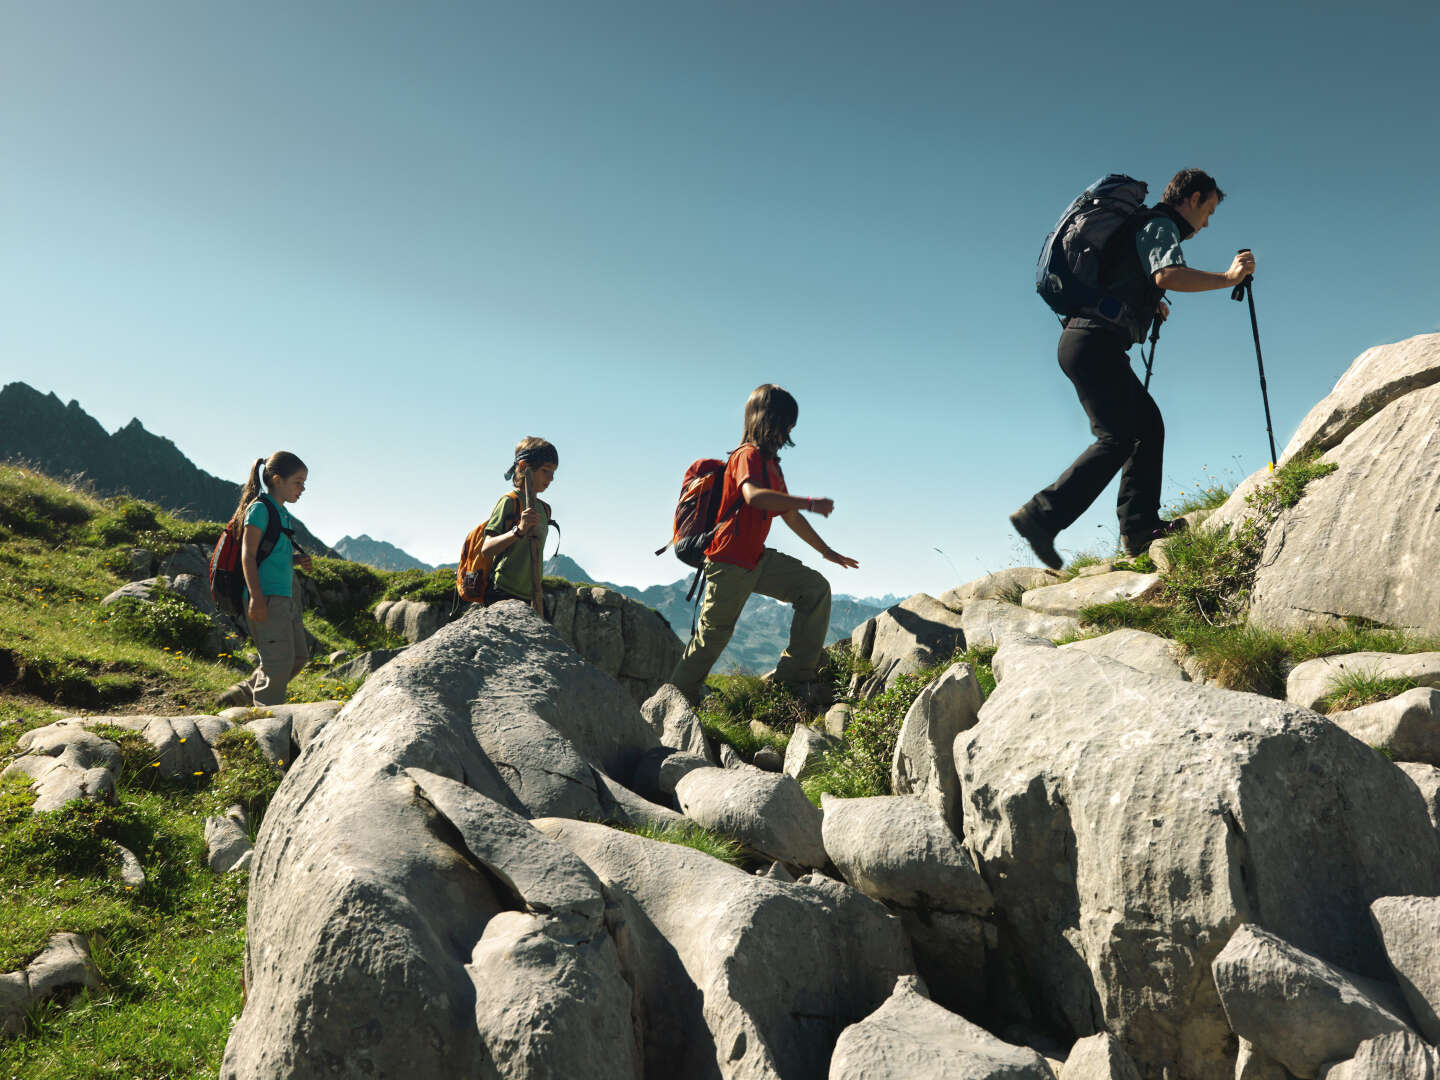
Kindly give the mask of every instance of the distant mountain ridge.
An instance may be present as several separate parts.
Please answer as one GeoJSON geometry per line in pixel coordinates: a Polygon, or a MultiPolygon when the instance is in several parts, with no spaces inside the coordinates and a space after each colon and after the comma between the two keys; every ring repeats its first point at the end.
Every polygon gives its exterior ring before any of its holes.
{"type": "MultiPolygon", "coordinates": [[[[757,674],[771,669],[787,645],[792,612],[789,605],[764,596],[753,595],[744,608],[731,640],[713,669],[719,674],[734,669],[757,674]]],[[[545,562],[545,573],[579,583],[590,583],[611,588],[660,612],[683,641],[689,639],[692,615],[696,610],[694,599],[684,599],[694,574],[671,584],[639,588],[595,580],[568,556],[558,555],[545,562]]],[[[833,594],[827,643],[849,636],[854,628],[885,609],[844,594],[833,594]]]]}
{"type": "Polygon", "coordinates": [[[430,572],[434,567],[410,555],[402,549],[388,542],[373,539],[365,533],[357,537],[343,536],[334,546],[334,550],[344,558],[371,566],[377,569],[398,571],[412,569],[430,572]]]}
{"type": "MultiPolygon", "coordinates": [[[[137,418],[111,435],[74,400],[64,405],[55,393],[43,394],[21,381],[0,388],[0,459],[27,464],[56,477],[86,481],[101,495],[128,495],[155,503],[177,514],[203,520],[227,521],[235,510],[242,485],[214,476],[196,466],[168,439],[149,432],[137,418]]],[[[323,554],[331,551],[292,514],[296,537],[306,550],[323,554]]]]}

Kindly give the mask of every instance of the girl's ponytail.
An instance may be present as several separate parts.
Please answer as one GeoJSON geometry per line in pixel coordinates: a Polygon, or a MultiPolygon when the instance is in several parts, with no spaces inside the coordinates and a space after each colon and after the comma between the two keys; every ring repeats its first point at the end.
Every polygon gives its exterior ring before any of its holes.
{"type": "Polygon", "coordinates": [[[229,526],[238,530],[243,520],[244,515],[250,504],[258,498],[262,489],[264,477],[265,458],[257,458],[247,477],[238,505],[229,522],[229,526]]]}

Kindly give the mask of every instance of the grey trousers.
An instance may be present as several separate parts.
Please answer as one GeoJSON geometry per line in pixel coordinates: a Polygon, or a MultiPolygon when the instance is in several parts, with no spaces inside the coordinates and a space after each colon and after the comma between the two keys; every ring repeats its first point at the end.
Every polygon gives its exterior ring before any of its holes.
{"type": "Polygon", "coordinates": [[[241,685],[250,688],[255,705],[284,704],[289,681],[303,669],[309,658],[307,642],[301,616],[301,606],[298,598],[282,596],[267,596],[268,617],[263,623],[251,622],[251,635],[260,653],[260,665],[241,685]]]}
{"type": "Polygon", "coordinates": [[[733,564],[707,561],[704,567],[706,587],[696,630],[668,681],[680,689],[692,703],[697,699],[708,674],[728,643],[745,604],[752,592],[793,604],[794,610],[788,646],[776,664],[775,677],[779,682],[794,683],[815,680],[830,618],[831,590],[824,576],[790,556],[766,547],[753,571],[733,564]]]}

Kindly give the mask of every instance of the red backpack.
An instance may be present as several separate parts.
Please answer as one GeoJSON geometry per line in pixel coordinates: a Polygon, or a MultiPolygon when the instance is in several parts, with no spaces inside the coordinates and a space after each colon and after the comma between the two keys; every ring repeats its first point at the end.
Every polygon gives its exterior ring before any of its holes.
{"type": "Polygon", "coordinates": [[[736,504],[724,518],[720,517],[724,473],[729,457],[725,459],[699,459],[691,463],[685,472],[675,513],[672,540],[654,553],[659,556],[672,547],[680,561],[698,570],[686,597],[690,600],[702,576],[706,550],[713,540],[716,529],[722,520],[730,520],[745,504],[743,498],[736,500],[736,504]]]}
{"type": "MultiPolygon", "coordinates": [[[[209,565],[209,580],[212,597],[218,610],[227,615],[236,616],[245,614],[244,592],[245,586],[242,564],[242,540],[243,522],[237,526],[233,521],[225,527],[214,548],[209,565]]],[[[258,500],[265,503],[268,513],[267,524],[257,550],[257,566],[271,554],[282,532],[289,536],[294,550],[303,552],[295,542],[292,530],[282,528],[278,507],[268,495],[261,494],[258,500]]]]}

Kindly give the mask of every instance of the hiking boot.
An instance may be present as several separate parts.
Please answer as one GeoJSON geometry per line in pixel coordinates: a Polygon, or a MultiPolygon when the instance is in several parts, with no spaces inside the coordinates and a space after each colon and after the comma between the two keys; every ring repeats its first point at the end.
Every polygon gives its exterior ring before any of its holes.
{"type": "Polygon", "coordinates": [[[1055,533],[1048,531],[1036,520],[1027,508],[1022,508],[1010,515],[1009,519],[1016,532],[1027,542],[1034,553],[1046,567],[1056,571],[1063,565],[1063,561],[1054,546],[1055,533]]]}
{"type": "Polygon", "coordinates": [[[1185,530],[1189,525],[1182,517],[1168,521],[1160,520],[1153,528],[1137,535],[1126,535],[1122,537],[1122,543],[1127,556],[1134,558],[1147,552],[1153,543],[1185,530]]]}

